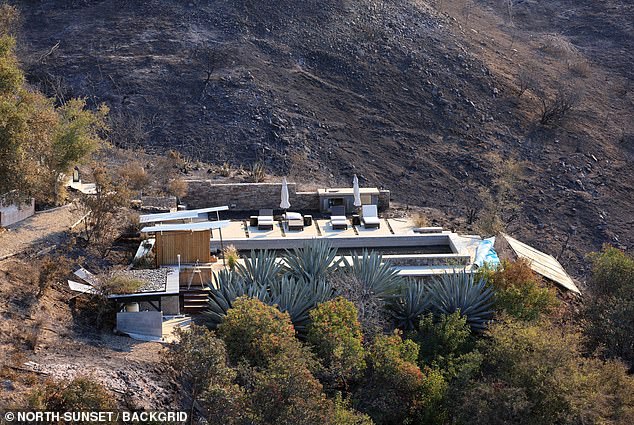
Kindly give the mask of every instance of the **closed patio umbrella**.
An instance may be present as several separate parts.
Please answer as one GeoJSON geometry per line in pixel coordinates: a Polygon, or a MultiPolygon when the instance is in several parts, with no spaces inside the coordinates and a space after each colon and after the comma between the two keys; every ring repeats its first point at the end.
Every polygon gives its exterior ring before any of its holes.
{"type": "Polygon", "coordinates": [[[281,199],[280,208],[284,210],[287,210],[290,206],[289,197],[288,186],[286,177],[283,177],[282,181],[281,194],[281,199]]]}
{"type": "Polygon", "coordinates": [[[360,193],[359,181],[357,176],[358,175],[354,174],[353,183],[354,204],[355,207],[361,207],[362,203],[360,193]]]}

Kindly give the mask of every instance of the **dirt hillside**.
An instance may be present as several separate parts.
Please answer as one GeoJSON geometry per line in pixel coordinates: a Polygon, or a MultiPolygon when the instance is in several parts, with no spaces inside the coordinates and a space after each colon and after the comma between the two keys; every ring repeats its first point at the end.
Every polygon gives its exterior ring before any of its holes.
{"type": "Polygon", "coordinates": [[[509,232],[555,255],[570,237],[561,259],[577,277],[585,274],[584,255],[607,242],[630,249],[634,246],[634,199],[633,40],[634,7],[627,1],[516,1],[510,10],[503,1],[426,1],[322,0],[261,2],[250,0],[186,1],[45,0],[19,3],[24,20],[20,49],[31,83],[62,100],[71,96],[86,96],[92,103],[105,102],[112,108],[113,142],[123,147],[143,145],[149,150],[177,149],[190,156],[217,163],[248,164],[260,159],[273,171],[311,185],[348,184],[353,173],[358,173],[363,184],[389,188],[399,202],[437,208],[462,218],[478,203],[478,193],[498,176],[501,162],[513,158],[526,162],[526,172],[518,186],[520,212],[509,226],[509,232]],[[540,99],[551,99],[562,82],[578,91],[582,100],[561,124],[539,124],[540,99]],[[522,69],[542,87],[518,96],[522,69]]]}

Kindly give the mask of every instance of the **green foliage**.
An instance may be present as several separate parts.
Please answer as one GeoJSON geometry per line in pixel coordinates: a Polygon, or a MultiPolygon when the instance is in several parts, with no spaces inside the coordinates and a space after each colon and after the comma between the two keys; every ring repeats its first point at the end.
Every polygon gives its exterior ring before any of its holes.
{"type": "Polygon", "coordinates": [[[237,250],[234,245],[230,245],[225,247],[223,251],[223,256],[227,266],[232,270],[234,270],[239,260],[239,254],[237,250]]]}
{"type": "Polygon", "coordinates": [[[258,295],[261,300],[267,304],[276,306],[280,311],[288,313],[295,328],[299,335],[304,336],[310,319],[309,314],[310,310],[322,302],[329,300],[334,294],[332,287],[323,280],[307,281],[285,275],[280,279],[271,283],[267,290],[259,291],[258,295]]]}
{"type": "Polygon", "coordinates": [[[332,424],[339,425],[373,425],[372,419],[367,415],[359,412],[352,409],[349,400],[342,400],[341,393],[337,393],[334,401],[335,405],[332,424]]]}
{"type": "Polygon", "coordinates": [[[236,272],[250,285],[265,286],[269,285],[277,280],[281,276],[282,270],[282,266],[277,260],[274,252],[266,250],[260,250],[256,251],[252,250],[249,257],[244,258],[244,264],[236,264],[236,272]]]}
{"type": "Polygon", "coordinates": [[[284,272],[298,279],[303,279],[307,281],[312,281],[323,280],[333,271],[339,266],[335,260],[337,253],[337,249],[332,247],[328,240],[318,239],[305,244],[301,249],[286,250],[284,258],[284,272]]]}
{"type": "Polygon", "coordinates": [[[203,314],[205,319],[206,325],[212,329],[216,329],[222,321],[235,300],[242,295],[252,295],[253,291],[249,291],[249,286],[245,280],[232,271],[222,270],[214,274],[214,285],[209,288],[208,308],[203,314]]]}
{"type": "Polygon", "coordinates": [[[276,278],[270,277],[268,285],[259,284],[255,281],[249,281],[239,274],[231,271],[223,270],[215,275],[215,286],[210,288],[208,303],[210,308],[204,313],[207,325],[214,330],[222,321],[235,299],[243,295],[248,295],[289,314],[297,332],[304,335],[309,319],[309,311],[318,304],[331,298],[334,292],[331,286],[323,281],[306,282],[302,279],[298,280],[293,277],[286,275],[276,278]]]}
{"type": "Polygon", "coordinates": [[[275,357],[271,359],[266,369],[256,372],[251,397],[251,404],[257,423],[266,424],[303,424],[307,425],[332,423],[333,405],[323,394],[321,385],[301,359],[285,350],[281,350],[275,357]]]}
{"type": "Polygon", "coordinates": [[[550,314],[559,303],[554,288],[546,288],[540,278],[532,270],[529,263],[523,259],[512,262],[504,261],[501,268],[486,273],[487,282],[496,290],[496,309],[518,319],[530,321],[534,321],[546,315],[550,314]]]}
{"type": "Polygon", "coordinates": [[[389,308],[398,328],[408,330],[414,329],[417,319],[423,314],[428,311],[431,306],[431,300],[427,288],[422,282],[409,281],[406,286],[401,289],[400,295],[389,303],[389,308]]]}
{"type": "Polygon", "coordinates": [[[634,419],[634,380],[627,375],[623,366],[616,363],[607,363],[594,359],[584,359],[579,352],[579,336],[548,325],[541,326],[524,322],[505,321],[491,326],[488,339],[481,339],[478,343],[478,348],[483,354],[482,376],[465,387],[461,397],[457,398],[453,410],[461,423],[478,424],[494,424],[513,423],[533,425],[595,423],[628,424],[634,419]]]}
{"type": "Polygon", "coordinates": [[[586,337],[587,348],[593,351],[599,349],[603,351],[603,355],[610,358],[618,357],[627,362],[630,368],[634,368],[634,258],[615,248],[606,246],[601,253],[592,254],[593,269],[589,287],[592,294],[586,299],[583,310],[584,324],[584,333],[586,337]]]}
{"type": "Polygon", "coordinates": [[[129,294],[137,292],[143,285],[144,283],[142,280],[123,275],[115,275],[110,277],[101,284],[100,288],[101,292],[105,295],[118,294],[129,294]]]}
{"type": "MultiPolygon", "coordinates": [[[[48,381],[44,385],[36,387],[32,390],[28,396],[28,402],[29,408],[33,410],[44,411],[66,412],[73,411],[113,411],[116,407],[113,401],[113,396],[106,389],[103,385],[87,377],[78,377],[69,381],[48,381]]],[[[74,422],[82,425],[93,422],[74,422]]]]}
{"type": "Polygon", "coordinates": [[[593,265],[591,283],[590,287],[594,294],[601,296],[614,296],[622,298],[626,298],[634,293],[634,258],[626,254],[622,251],[616,248],[609,246],[605,246],[601,252],[589,255],[593,265]]]}
{"type": "Polygon", "coordinates": [[[473,330],[481,331],[485,329],[488,322],[492,319],[493,313],[492,309],[494,293],[492,289],[487,287],[484,280],[475,281],[472,275],[465,272],[460,272],[443,275],[440,279],[435,279],[429,288],[430,292],[432,307],[436,314],[450,314],[459,311],[461,315],[467,317],[467,322],[473,330]]]}
{"type": "Polygon", "coordinates": [[[393,334],[378,336],[368,349],[368,357],[371,373],[363,384],[356,392],[356,400],[361,410],[369,414],[377,424],[395,424],[415,423],[417,417],[420,421],[440,419],[444,413],[439,409],[433,412],[441,403],[446,390],[446,384],[441,374],[430,369],[420,370],[416,364],[419,348],[412,340],[403,340],[398,332],[393,334]]]}
{"type": "Polygon", "coordinates": [[[5,35],[0,37],[0,95],[17,94],[24,84],[24,76],[19,67],[17,59],[14,52],[15,46],[15,40],[9,36],[5,35]]]}
{"type": "Polygon", "coordinates": [[[241,388],[233,383],[237,373],[227,365],[227,355],[224,343],[205,328],[193,324],[188,331],[176,330],[179,342],[171,344],[165,358],[167,363],[176,371],[179,380],[188,393],[191,408],[190,415],[194,412],[195,403],[201,404],[208,413],[207,420],[216,423],[236,423],[242,413],[242,408],[245,403],[245,395],[241,388]]]}
{"type": "Polygon", "coordinates": [[[311,323],[308,330],[307,340],[322,363],[328,380],[334,381],[334,387],[344,387],[348,381],[358,378],[365,369],[365,355],[363,347],[363,338],[360,324],[357,317],[357,310],[351,302],[341,297],[320,304],[310,312],[311,323]]]}
{"type": "Polygon", "coordinates": [[[291,347],[296,348],[299,343],[295,338],[295,331],[288,313],[283,313],[274,307],[265,304],[259,300],[246,297],[239,297],[228,311],[224,320],[218,328],[218,334],[225,342],[230,361],[234,364],[245,361],[252,366],[264,367],[280,352],[291,347]]]}
{"type": "MultiPolygon", "coordinates": [[[[0,195],[15,190],[23,196],[35,196],[39,202],[53,203],[60,201],[63,182],[62,176],[69,171],[71,167],[87,158],[102,143],[99,134],[106,130],[105,117],[109,110],[103,105],[94,112],[87,110],[84,99],[73,99],[56,108],[51,100],[25,86],[24,76],[15,54],[15,41],[9,34],[8,28],[0,28],[0,195]]],[[[15,9],[2,4],[0,12],[5,13],[0,20],[3,26],[11,25],[10,21],[14,21],[15,9]]]]}
{"type": "Polygon", "coordinates": [[[420,345],[419,360],[421,367],[429,366],[439,371],[448,380],[458,379],[464,380],[470,377],[479,367],[482,360],[480,353],[474,350],[475,340],[465,317],[458,312],[447,315],[440,315],[436,320],[432,314],[427,314],[421,320],[414,338],[420,345]]]}
{"type": "Polygon", "coordinates": [[[398,275],[398,271],[391,266],[390,264],[383,262],[382,255],[374,251],[371,252],[364,250],[361,255],[356,253],[352,255],[352,263],[347,265],[367,290],[379,297],[384,298],[388,298],[397,295],[404,283],[403,279],[398,275]]]}

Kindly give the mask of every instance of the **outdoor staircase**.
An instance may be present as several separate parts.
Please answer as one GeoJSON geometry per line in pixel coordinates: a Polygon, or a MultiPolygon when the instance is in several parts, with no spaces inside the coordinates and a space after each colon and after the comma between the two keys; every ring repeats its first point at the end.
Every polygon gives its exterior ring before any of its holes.
{"type": "Polygon", "coordinates": [[[208,307],[208,297],[209,289],[198,286],[192,286],[187,289],[187,286],[181,287],[180,293],[183,297],[183,312],[186,314],[194,314],[203,312],[208,307]]]}

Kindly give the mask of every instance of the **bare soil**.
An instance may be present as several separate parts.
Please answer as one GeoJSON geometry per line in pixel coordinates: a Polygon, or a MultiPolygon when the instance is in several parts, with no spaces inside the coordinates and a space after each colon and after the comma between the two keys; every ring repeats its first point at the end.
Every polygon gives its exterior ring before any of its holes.
{"type": "Polygon", "coordinates": [[[120,146],[142,146],[151,151],[177,149],[193,158],[216,163],[248,164],[261,159],[272,172],[289,175],[305,184],[334,185],[348,184],[353,173],[359,174],[363,185],[386,186],[401,203],[436,208],[453,217],[465,217],[481,189],[490,185],[499,167],[488,154],[527,161],[527,174],[518,187],[521,213],[508,230],[514,235],[550,253],[559,257],[573,275],[583,278],[589,270],[584,256],[607,242],[631,250],[634,245],[634,195],[633,44],[634,9],[630,1],[516,1],[511,19],[501,0],[423,1],[324,0],[259,2],[211,0],[130,2],[111,0],[46,0],[19,3],[25,20],[19,48],[32,83],[62,100],[71,96],[87,96],[92,103],[105,102],[113,109],[113,141],[120,146]],[[518,73],[527,66],[550,95],[560,81],[575,83],[584,100],[560,126],[543,126],[538,123],[539,98],[532,90],[518,98],[518,73]]]}

